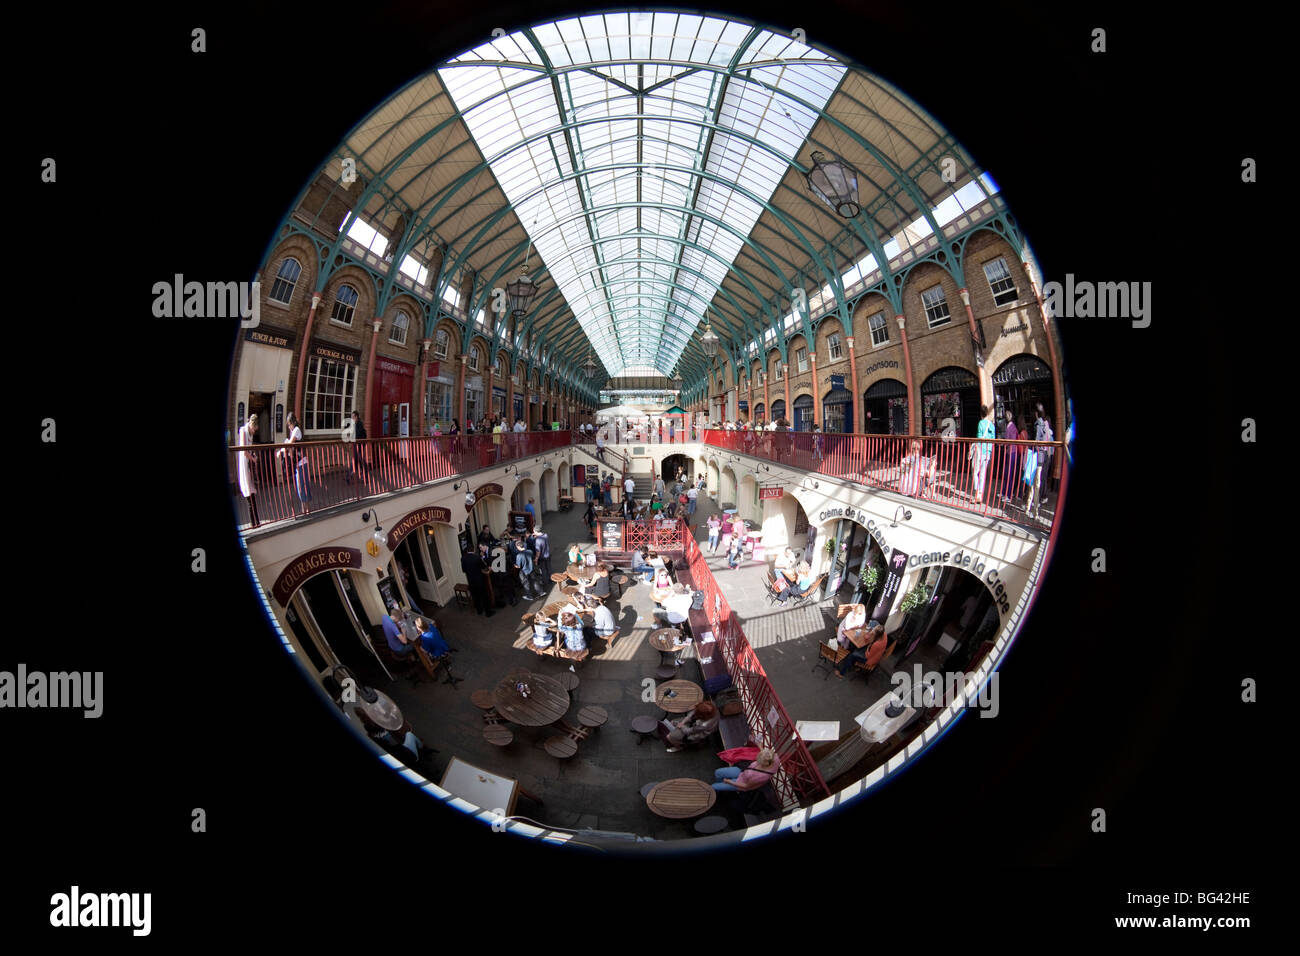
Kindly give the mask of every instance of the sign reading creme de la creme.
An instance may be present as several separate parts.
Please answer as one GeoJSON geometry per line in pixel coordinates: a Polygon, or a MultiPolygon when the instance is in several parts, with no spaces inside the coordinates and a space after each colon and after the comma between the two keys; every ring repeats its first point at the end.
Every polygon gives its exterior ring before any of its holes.
{"type": "Polygon", "coordinates": [[[844,518],[865,526],[881,548],[884,557],[888,559],[892,549],[879,525],[865,513],[851,507],[837,507],[826,508],[819,513],[817,522],[819,525],[832,518],[844,518]]]}
{"type": "Polygon", "coordinates": [[[390,550],[395,550],[399,543],[414,529],[426,523],[438,523],[451,524],[451,511],[446,507],[432,506],[419,509],[410,513],[398,521],[390,531],[387,540],[387,545],[390,550]]]}
{"type": "Polygon", "coordinates": [[[983,557],[976,553],[959,550],[955,552],[929,552],[911,555],[908,564],[910,568],[941,564],[946,564],[966,570],[982,580],[990,590],[1002,614],[1008,614],[1010,609],[1008,594],[999,576],[999,568],[987,569],[983,557]]]}
{"type": "Polygon", "coordinates": [[[328,570],[351,568],[358,569],[362,567],[362,557],[360,549],[343,547],[317,549],[303,554],[290,562],[277,578],[272,587],[272,593],[281,606],[287,607],[290,599],[302,582],[315,574],[328,570]]]}

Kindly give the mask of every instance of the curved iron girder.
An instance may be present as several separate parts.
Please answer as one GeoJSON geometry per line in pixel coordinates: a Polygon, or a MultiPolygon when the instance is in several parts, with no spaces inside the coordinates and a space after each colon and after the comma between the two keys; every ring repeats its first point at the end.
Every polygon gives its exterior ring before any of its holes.
{"type": "MultiPolygon", "coordinates": [[[[473,253],[481,245],[489,245],[499,240],[497,236],[484,240],[485,235],[494,225],[508,214],[512,213],[517,206],[542,193],[569,180],[578,179],[593,173],[627,169],[631,170],[651,168],[675,171],[720,183],[771,213],[778,221],[790,228],[799,243],[828,278],[828,282],[838,282],[839,276],[814,248],[800,228],[792,225],[790,218],[763,198],[718,173],[700,170],[692,167],[660,163],[625,163],[608,164],[583,171],[575,170],[546,181],[520,199],[518,203],[508,205],[479,221],[481,225],[478,232],[457,256],[447,275],[452,275],[473,253]]],[[[797,270],[801,268],[754,238],[751,232],[744,244],[781,259],[792,269],[797,270]]],[[[659,208],[669,208],[677,211],[688,210],[687,217],[697,215],[709,221],[713,221],[693,207],[683,206],[674,207],[666,204],[659,208]]],[[[602,209],[613,214],[630,205],[625,202],[594,207],[594,211],[602,209]]],[[[680,242],[675,236],[647,233],[662,241],[680,242]]],[[[785,278],[784,272],[773,267],[769,258],[767,265],[773,275],[785,278]]],[[[609,236],[593,242],[593,246],[599,243],[618,240],[619,236],[609,236]]],[[[734,269],[734,263],[715,257],[726,264],[729,270],[734,269]]],[[[589,218],[593,210],[584,210],[581,217],[589,218]]],[[[499,258],[505,259],[512,256],[513,252],[499,258]]],[[[741,270],[734,270],[739,274],[749,275],[741,270]]],[[[437,289],[436,294],[441,296],[443,289],[437,289]]],[[[573,216],[563,222],[571,221],[579,216],[573,216]]],[[[787,289],[790,289],[789,280],[785,280],[787,289]]],[[[739,235],[738,231],[729,229],[735,235],[739,235]]],[[[814,233],[815,238],[821,240],[821,236],[814,233]]],[[[762,296],[757,296],[759,302],[763,301],[762,296]]],[[[461,237],[451,241],[456,244],[461,237]]],[[[694,248],[703,248],[695,244],[694,248]]]]}

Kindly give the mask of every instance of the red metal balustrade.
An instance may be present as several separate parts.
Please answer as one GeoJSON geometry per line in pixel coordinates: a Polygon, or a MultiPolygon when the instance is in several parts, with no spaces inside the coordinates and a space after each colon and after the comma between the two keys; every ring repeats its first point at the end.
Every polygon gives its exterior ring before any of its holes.
{"type": "Polygon", "coordinates": [[[781,431],[740,431],[706,430],[702,435],[705,444],[773,462],[781,466],[850,481],[990,517],[997,517],[1032,526],[1049,525],[1057,509],[1042,511],[1040,496],[1055,464],[1049,458],[1042,470],[1040,486],[1032,498],[1039,516],[1030,518],[1025,512],[1030,485],[1023,478],[1030,450],[1042,461],[1045,451],[1054,456],[1065,454],[1063,442],[886,435],[859,435],[781,431]]]}
{"type": "MultiPolygon", "coordinates": [[[[773,779],[773,784],[786,810],[798,805],[805,806],[828,795],[829,791],[813,759],[785,709],[706,562],[692,535],[684,537],[684,551],[694,586],[704,594],[704,609],[736,690],[742,703],[752,739],[776,752],[781,767],[773,779]]],[[[697,644],[697,651],[708,646],[697,644]]]]}
{"type": "Polygon", "coordinates": [[[488,435],[369,439],[361,441],[317,441],[230,447],[229,452],[230,475],[241,527],[253,524],[248,501],[241,495],[238,470],[243,457],[256,485],[255,505],[259,524],[277,521],[370,496],[414,487],[424,483],[459,476],[514,460],[519,460],[567,447],[572,440],[569,430],[488,435]]]}

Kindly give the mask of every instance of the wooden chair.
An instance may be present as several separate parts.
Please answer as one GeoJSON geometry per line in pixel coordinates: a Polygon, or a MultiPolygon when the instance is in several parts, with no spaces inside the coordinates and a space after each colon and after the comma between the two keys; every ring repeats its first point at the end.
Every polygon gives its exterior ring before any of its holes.
{"type": "Polygon", "coordinates": [[[558,759],[566,759],[575,755],[578,750],[578,744],[570,735],[551,736],[547,738],[543,746],[547,753],[558,759]]]}
{"type": "Polygon", "coordinates": [[[852,649],[848,647],[841,648],[836,644],[829,644],[823,641],[819,645],[818,659],[813,669],[813,673],[824,664],[829,664],[824,680],[828,678],[830,671],[848,657],[852,649]]]}
{"type": "MultiPolygon", "coordinates": [[[[566,648],[559,648],[558,655],[563,658],[580,663],[586,660],[590,653],[590,648],[585,648],[580,651],[571,651],[566,648]]],[[[557,639],[557,648],[559,643],[557,639]]]]}
{"type": "Polygon", "coordinates": [[[469,607],[471,603],[469,589],[467,585],[463,583],[457,583],[454,588],[454,593],[457,604],[461,607],[469,607]]]}
{"type": "Polygon", "coordinates": [[[791,607],[799,607],[815,599],[814,596],[825,580],[827,574],[823,573],[817,577],[803,594],[792,597],[786,604],[791,607]]]}
{"type": "Polygon", "coordinates": [[[870,674],[880,662],[891,656],[895,649],[896,645],[896,640],[890,640],[883,655],[880,658],[876,665],[871,666],[867,666],[866,662],[862,660],[855,661],[853,670],[861,672],[869,677],[870,674]]]}
{"type": "Polygon", "coordinates": [[[444,683],[454,686],[465,679],[456,677],[451,674],[449,663],[450,653],[440,658],[434,658],[426,651],[421,643],[415,643],[415,653],[424,672],[431,680],[435,680],[439,667],[444,673],[444,683]]]}

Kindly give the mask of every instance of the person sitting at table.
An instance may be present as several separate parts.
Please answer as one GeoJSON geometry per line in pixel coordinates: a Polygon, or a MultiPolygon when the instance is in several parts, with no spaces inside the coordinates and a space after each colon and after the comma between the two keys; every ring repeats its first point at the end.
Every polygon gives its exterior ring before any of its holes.
{"type": "Polygon", "coordinates": [[[861,639],[867,632],[864,626],[867,619],[867,610],[864,604],[849,605],[837,628],[836,639],[839,648],[846,648],[852,646],[852,639],[861,639]]]}
{"type": "Polygon", "coordinates": [[[578,544],[574,543],[569,546],[567,553],[567,561],[570,566],[581,563],[583,559],[581,550],[578,544]]]}
{"type": "Polygon", "coordinates": [[[693,592],[688,586],[679,583],[673,586],[667,595],[662,600],[662,608],[653,612],[655,618],[664,626],[670,626],[675,627],[688,619],[693,600],[693,592]]]}
{"type": "Polygon", "coordinates": [[[596,637],[607,639],[619,631],[611,610],[602,603],[596,603],[589,608],[594,618],[591,625],[583,624],[584,637],[589,641],[596,637]]]}
{"type": "Polygon", "coordinates": [[[862,648],[856,648],[842,661],[836,665],[837,678],[842,678],[856,662],[860,660],[864,662],[868,668],[874,668],[879,662],[887,648],[888,643],[883,625],[878,621],[872,620],[865,627],[868,637],[867,643],[862,648]]]}
{"type": "Polygon", "coordinates": [[[608,597],[610,593],[609,567],[602,563],[595,566],[595,572],[592,578],[581,586],[581,593],[585,596],[589,595],[603,599],[608,597]]]}
{"type": "Polygon", "coordinates": [[[390,612],[381,617],[381,624],[388,647],[397,658],[403,659],[414,653],[415,645],[409,642],[397,620],[398,611],[395,605],[390,605],[390,612]]]}
{"type": "Polygon", "coordinates": [[[559,631],[564,640],[565,650],[572,652],[579,652],[585,650],[587,646],[580,622],[576,615],[571,612],[566,611],[561,613],[559,627],[559,631]]]}
{"type": "Polygon", "coordinates": [[[772,778],[778,767],[775,751],[769,748],[763,748],[755,761],[742,771],[739,767],[731,767],[721,768],[715,771],[715,782],[711,785],[715,791],[750,791],[766,785],[772,778]]]}
{"type": "Polygon", "coordinates": [[[540,648],[550,648],[554,641],[554,635],[552,629],[556,626],[556,622],[539,611],[534,617],[532,640],[534,646],[540,648]]]}
{"type": "Polygon", "coordinates": [[[666,719],[661,722],[658,728],[659,737],[666,743],[668,753],[679,752],[686,744],[696,744],[707,740],[719,726],[720,716],[715,705],[704,700],[676,722],[666,719]]]}
{"type": "Polygon", "coordinates": [[[652,583],[655,570],[653,566],[647,564],[641,550],[638,549],[633,552],[629,570],[633,573],[643,575],[647,584],[652,583]]]}
{"type": "Polygon", "coordinates": [[[450,649],[433,619],[429,618],[416,617],[414,621],[415,629],[419,633],[421,645],[428,654],[435,659],[445,656],[450,649]]]}
{"type": "Polygon", "coordinates": [[[814,581],[810,567],[807,562],[799,562],[792,576],[789,569],[780,572],[787,578],[794,581],[792,585],[781,590],[778,595],[778,600],[782,605],[791,597],[801,597],[807,593],[814,581]]]}
{"type": "Polygon", "coordinates": [[[779,571],[789,569],[793,569],[797,566],[798,558],[793,548],[787,546],[777,556],[774,563],[774,568],[779,571]]]}

